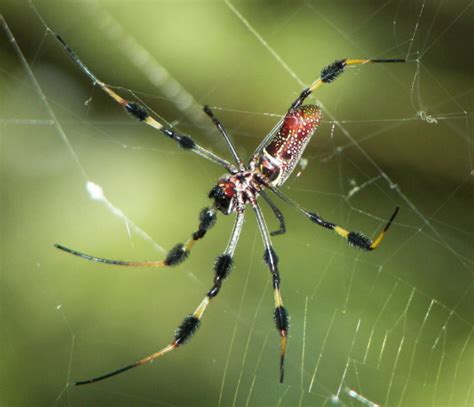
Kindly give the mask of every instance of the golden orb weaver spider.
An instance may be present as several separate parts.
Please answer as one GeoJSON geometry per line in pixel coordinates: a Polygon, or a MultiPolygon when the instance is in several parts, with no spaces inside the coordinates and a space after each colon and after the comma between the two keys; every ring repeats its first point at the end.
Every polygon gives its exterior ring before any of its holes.
{"type": "Polygon", "coordinates": [[[288,178],[294,170],[314,132],[320,124],[322,113],[317,105],[303,105],[306,98],[324,84],[330,83],[343,73],[346,67],[374,63],[391,63],[406,62],[402,59],[340,59],[323,68],[319,78],[306,88],[290,106],[286,114],[260,144],[247,165],[240,158],[225,129],[209,107],[205,106],[204,111],[211,119],[226,142],[235,163],[231,163],[199,145],[189,136],[178,132],[162,123],[149,112],[145,106],[125,99],[95,76],[61,37],[55,33],[56,38],[71,58],[88,77],[134,118],[152,127],[176,142],[182,148],[193,152],[225,168],[229,173],[220,178],[208,195],[213,201],[212,205],[201,210],[198,228],[186,242],[175,245],[162,261],[127,261],[107,259],[93,256],[56,244],[58,249],[90,261],[115,265],[138,267],[172,267],[186,260],[195,242],[203,238],[216,222],[217,210],[226,215],[237,214],[229,242],[224,251],[215,261],[213,285],[193,313],[186,316],[176,331],[172,342],[158,351],[135,362],[113,371],[87,380],[75,382],[76,386],[93,383],[113,376],[156,359],[186,343],[198,329],[203,315],[210,302],[220,291],[223,282],[231,271],[235,249],[242,229],[246,206],[250,205],[254,211],[264,247],[264,260],[272,276],[274,295],[274,321],[280,336],[280,366],[279,381],[283,382],[289,323],[289,314],[284,306],[280,290],[280,279],[277,256],[272,246],[270,236],[286,233],[285,221],[282,213],[265,192],[266,187],[278,197],[318,225],[331,230],[347,240],[349,244],[370,252],[378,247],[398,212],[398,206],[381,232],[373,241],[360,232],[350,231],[324,219],[316,213],[306,210],[278,189],[288,178]],[[280,228],[270,234],[257,200],[260,195],[268,204],[279,221],[280,228]]]}

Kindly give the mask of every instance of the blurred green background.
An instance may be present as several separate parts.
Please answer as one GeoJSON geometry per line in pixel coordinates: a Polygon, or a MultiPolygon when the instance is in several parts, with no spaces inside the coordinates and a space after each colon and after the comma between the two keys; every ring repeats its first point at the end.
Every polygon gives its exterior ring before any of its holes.
{"type": "MultiPolygon", "coordinates": [[[[154,259],[195,230],[199,210],[208,204],[207,194],[222,171],[218,167],[178,148],[170,141],[128,117],[77,69],[25,0],[2,1],[1,10],[32,72],[31,76],[2,29],[0,36],[1,244],[0,305],[0,405],[5,406],[373,406],[469,406],[473,404],[473,273],[474,269],[473,116],[474,106],[473,3],[468,1],[233,1],[34,1],[39,13],[51,28],[62,35],[97,76],[130,97],[130,91],[162,117],[220,155],[230,157],[222,140],[198,109],[207,102],[231,133],[240,153],[247,158],[305,85],[314,80],[323,66],[338,58],[408,58],[408,64],[367,66],[350,70],[310,100],[325,106],[325,120],[305,152],[308,167],[288,181],[283,191],[303,205],[346,227],[376,235],[396,205],[402,206],[399,216],[378,252],[363,254],[278,201],[287,219],[288,234],[273,239],[280,261],[284,301],[292,315],[285,384],[278,384],[279,339],[272,320],[273,300],[269,274],[262,261],[263,251],[253,214],[249,212],[236,254],[234,271],[207,312],[201,328],[190,344],[156,362],[93,385],[75,388],[66,384],[117,369],[166,345],[185,314],[192,312],[212,283],[212,262],[226,245],[233,218],[221,216],[215,228],[196,247],[186,264],[167,270],[126,269],[86,262],[52,248],[56,242],[103,257],[123,259],[154,259]],[[102,186],[110,204],[91,199],[85,187],[88,180],[102,186]],[[46,100],[35,90],[32,78],[38,81],[46,100]],[[47,111],[51,106],[63,135],[47,111]]],[[[269,210],[264,209],[271,229],[277,226],[269,210]]]]}

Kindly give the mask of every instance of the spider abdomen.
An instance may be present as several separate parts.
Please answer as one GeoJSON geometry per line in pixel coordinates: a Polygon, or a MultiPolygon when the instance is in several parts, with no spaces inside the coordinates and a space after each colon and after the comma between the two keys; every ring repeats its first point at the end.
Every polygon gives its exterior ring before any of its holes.
{"type": "Polygon", "coordinates": [[[289,111],[284,118],[281,126],[278,131],[263,150],[262,153],[273,165],[279,169],[278,176],[272,181],[273,185],[278,186],[282,185],[294,170],[314,132],[319,125],[322,117],[321,109],[314,105],[303,105],[289,111]]]}

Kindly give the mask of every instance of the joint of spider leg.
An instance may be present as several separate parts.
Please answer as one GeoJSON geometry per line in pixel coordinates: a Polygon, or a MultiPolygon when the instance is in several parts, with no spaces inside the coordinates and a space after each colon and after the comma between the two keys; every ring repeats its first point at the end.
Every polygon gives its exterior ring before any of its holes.
{"type": "Polygon", "coordinates": [[[290,107],[289,111],[290,111],[299,107],[312,92],[310,88],[308,87],[304,89],[303,90],[300,95],[290,107]]]}
{"type": "Polygon", "coordinates": [[[310,212],[305,212],[305,214],[312,222],[317,224],[325,228],[329,229],[333,229],[337,226],[334,223],[328,222],[321,218],[318,214],[310,212]]]}
{"type": "Polygon", "coordinates": [[[362,233],[360,232],[356,232],[352,231],[348,233],[347,238],[349,245],[359,248],[363,250],[370,251],[374,249],[372,246],[372,240],[362,233]]]}
{"type": "Polygon", "coordinates": [[[59,34],[55,34],[56,39],[58,40],[67,52],[73,55],[75,55],[75,53],[71,50],[69,46],[65,41],[59,34]]]}
{"type": "Polygon", "coordinates": [[[187,315],[184,319],[180,325],[176,330],[174,338],[175,338],[174,342],[173,342],[176,347],[184,344],[189,341],[199,328],[201,323],[200,319],[193,315],[187,315]]]}
{"type": "Polygon", "coordinates": [[[59,34],[55,34],[56,39],[58,40],[65,50],[75,62],[80,61],[77,55],[70,47],[66,42],[59,34]]]}
{"type": "Polygon", "coordinates": [[[181,263],[185,260],[186,260],[189,255],[189,251],[190,250],[186,249],[185,244],[179,243],[171,249],[168,253],[164,262],[167,266],[174,266],[181,263]]]}
{"type": "Polygon", "coordinates": [[[384,238],[385,234],[390,227],[393,221],[397,215],[399,211],[399,207],[397,206],[394,212],[385,226],[381,233],[373,240],[361,233],[352,231],[350,232],[344,231],[342,235],[346,235],[349,244],[367,251],[371,251],[376,249],[384,238]]]}
{"type": "Polygon", "coordinates": [[[150,115],[147,109],[142,105],[138,103],[134,102],[130,102],[126,101],[126,102],[123,106],[124,108],[131,116],[139,121],[145,121],[150,115]]]}
{"type": "Polygon", "coordinates": [[[198,231],[194,232],[192,236],[193,240],[196,241],[204,237],[207,231],[215,225],[216,221],[216,213],[214,209],[208,208],[203,208],[200,213],[199,219],[200,221],[198,231]]]}
{"type": "Polygon", "coordinates": [[[197,229],[199,230],[195,232],[192,234],[192,238],[195,242],[196,241],[203,238],[205,236],[206,232],[206,230],[202,229],[197,229]]]}
{"type": "Polygon", "coordinates": [[[284,222],[284,218],[279,218],[278,215],[277,216],[280,221],[280,228],[277,230],[273,230],[275,231],[270,232],[270,234],[272,237],[281,235],[286,233],[286,227],[284,222]]]}
{"type": "Polygon", "coordinates": [[[275,236],[281,235],[286,233],[286,229],[285,220],[282,214],[280,213],[275,213],[280,223],[280,228],[269,233],[272,237],[275,236]]]}
{"type": "Polygon", "coordinates": [[[278,208],[275,207],[274,213],[278,220],[280,224],[280,228],[278,230],[270,232],[271,237],[272,236],[275,236],[280,235],[286,233],[286,230],[285,219],[283,215],[278,208]]]}
{"type": "Polygon", "coordinates": [[[323,83],[330,83],[334,81],[340,74],[342,74],[346,65],[346,59],[341,59],[343,60],[337,60],[334,62],[324,67],[321,72],[320,76],[323,83]]]}
{"type": "Polygon", "coordinates": [[[279,259],[272,246],[269,246],[271,247],[265,249],[264,256],[264,260],[267,265],[270,269],[273,275],[274,274],[278,272],[278,265],[279,259]]]}
{"type": "Polygon", "coordinates": [[[274,318],[276,327],[279,333],[281,339],[280,362],[280,383],[283,383],[284,379],[284,370],[286,351],[288,334],[289,324],[289,317],[288,313],[286,309],[283,305],[277,305],[274,310],[274,318]]]}
{"type": "MultiPolygon", "coordinates": [[[[104,83],[97,79],[96,77],[89,69],[79,58],[77,55],[70,47],[60,35],[53,33],[55,37],[70,57],[80,68],[92,81],[94,85],[98,84],[100,87],[104,87],[104,83]]],[[[54,31],[48,30],[52,33],[54,31]]]]}
{"type": "Polygon", "coordinates": [[[200,223],[199,228],[207,231],[208,230],[214,226],[216,222],[216,213],[214,209],[208,208],[203,208],[200,213],[200,223]]]}
{"type": "Polygon", "coordinates": [[[168,128],[164,127],[163,126],[160,130],[167,136],[173,139],[177,142],[180,147],[186,150],[191,150],[195,148],[196,144],[193,139],[189,136],[180,134],[168,128]]]}
{"type": "Polygon", "coordinates": [[[214,270],[215,274],[214,279],[214,284],[208,292],[206,296],[210,299],[214,298],[219,292],[221,288],[223,282],[229,275],[232,269],[233,262],[232,255],[225,253],[219,256],[218,256],[214,265],[214,270]]]}
{"type": "Polygon", "coordinates": [[[178,135],[176,139],[180,147],[186,150],[190,150],[195,148],[196,145],[194,141],[190,136],[184,135],[178,135]]]}
{"type": "Polygon", "coordinates": [[[277,330],[279,331],[282,336],[287,336],[288,331],[289,327],[289,315],[286,309],[283,305],[280,305],[274,308],[274,319],[276,326],[277,330]]]}
{"type": "Polygon", "coordinates": [[[214,270],[215,274],[214,283],[221,282],[227,278],[232,270],[233,262],[232,256],[229,254],[223,254],[218,256],[214,265],[214,270]]]}
{"type": "Polygon", "coordinates": [[[214,298],[219,292],[221,287],[221,283],[220,281],[216,283],[212,286],[212,287],[208,292],[206,295],[210,299],[214,298]]]}
{"type": "Polygon", "coordinates": [[[323,68],[320,75],[322,83],[331,83],[339,76],[343,73],[346,66],[351,65],[359,65],[369,63],[402,63],[406,62],[405,59],[344,59],[340,59],[342,60],[337,60],[323,68]]]}
{"type": "Polygon", "coordinates": [[[203,107],[203,111],[210,117],[215,125],[220,125],[219,121],[217,119],[214,114],[212,110],[208,105],[204,105],[203,107]]]}

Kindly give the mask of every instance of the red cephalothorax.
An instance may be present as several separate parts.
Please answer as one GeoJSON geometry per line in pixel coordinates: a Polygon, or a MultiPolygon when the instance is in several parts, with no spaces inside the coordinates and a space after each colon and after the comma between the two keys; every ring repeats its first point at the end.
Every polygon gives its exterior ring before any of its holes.
{"type": "Polygon", "coordinates": [[[230,214],[234,212],[243,212],[247,204],[255,204],[259,193],[266,182],[260,177],[258,171],[245,170],[229,175],[225,175],[220,179],[215,187],[209,192],[209,197],[214,199],[215,207],[225,214],[230,214]]]}

